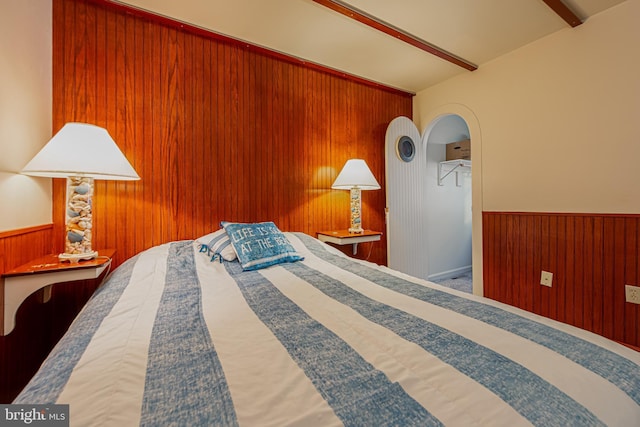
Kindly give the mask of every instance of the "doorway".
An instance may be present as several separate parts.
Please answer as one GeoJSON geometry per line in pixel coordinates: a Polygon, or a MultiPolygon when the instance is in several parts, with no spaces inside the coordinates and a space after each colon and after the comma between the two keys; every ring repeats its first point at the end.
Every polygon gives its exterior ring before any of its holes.
{"type": "Polygon", "coordinates": [[[428,238],[426,243],[428,268],[428,280],[472,293],[472,182],[471,178],[472,162],[466,151],[460,155],[460,150],[451,149],[470,141],[469,129],[463,118],[455,114],[445,114],[430,122],[423,135],[423,142],[426,147],[426,173],[424,185],[428,200],[425,216],[428,238]]]}
{"type": "Polygon", "coordinates": [[[441,188],[432,188],[429,192],[429,182],[437,183],[438,168],[429,163],[439,163],[445,149],[445,144],[459,138],[467,137],[471,140],[472,172],[459,177],[462,183],[461,192],[465,193],[462,222],[471,226],[471,263],[473,275],[473,294],[483,295],[482,258],[482,222],[481,137],[479,124],[474,114],[463,105],[455,104],[440,107],[427,116],[425,131],[421,135],[412,120],[406,117],[398,117],[389,124],[385,140],[387,201],[387,228],[388,262],[390,267],[424,279],[436,279],[450,277],[469,270],[469,236],[462,238],[467,264],[447,267],[447,260],[443,260],[445,253],[455,249],[457,238],[447,240],[439,237],[442,222],[447,219],[447,208],[434,213],[431,209],[438,209],[438,192],[452,191],[442,187],[455,186],[455,174],[444,179],[441,188]],[[408,161],[399,154],[398,143],[402,137],[408,137],[414,141],[415,156],[408,161]]]}

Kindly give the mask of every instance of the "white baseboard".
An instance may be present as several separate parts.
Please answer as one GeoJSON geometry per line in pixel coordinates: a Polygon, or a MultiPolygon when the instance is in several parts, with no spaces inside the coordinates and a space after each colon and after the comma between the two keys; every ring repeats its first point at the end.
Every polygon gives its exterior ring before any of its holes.
{"type": "Polygon", "coordinates": [[[459,276],[467,273],[472,271],[472,265],[462,267],[442,272],[430,275],[426,278],[431,281],[447,279],[459,276]]]}

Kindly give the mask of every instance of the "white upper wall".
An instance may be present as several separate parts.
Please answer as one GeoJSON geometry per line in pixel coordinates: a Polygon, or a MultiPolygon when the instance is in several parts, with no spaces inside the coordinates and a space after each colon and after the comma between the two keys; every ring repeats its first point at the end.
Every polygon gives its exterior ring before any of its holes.
{"type": "Polygon", "coordinates": [[[579,27],[565,29],[485,64],[476,71],[456,77],[418,93],[414,101],[414,120],[422,131],[433,113],[447,105],[463,105],[474,113],[479,123],[482,137],[482,211],[576,212],[601,213],[640,213],[640,126],[640,47],[640,27],[636,22],[640,14],[640,0],[629,0],[591,18],[579,27]]]}
{"type": "Polygon", "coordinates": [[[0,231],[50,223],[52,219],[51,179],[36,179],[18,174],[24,165],[44,146],[51,136],[52,114],[52,0],[3,0],[0,4],[0,89],[0,201],[0,231]]]}

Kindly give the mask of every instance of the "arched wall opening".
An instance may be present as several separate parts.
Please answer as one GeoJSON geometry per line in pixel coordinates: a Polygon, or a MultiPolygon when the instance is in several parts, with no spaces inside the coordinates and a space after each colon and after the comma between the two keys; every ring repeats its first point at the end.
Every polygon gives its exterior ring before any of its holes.
{"type": "MultiPolygon", "coordinates": [[[[426,123],[422,134],[427,142],[433,129],[438,125],[440,119],[450,116],[456,116],[463,120],[467,127],[471,144],[471,160],[472,164],[471,179],[472,192],[471,197],[472,210],[471,214],[472,228],[472,255],[473,289],[474,295],[483,295],[483,256],[482,233],[482,214],[483,210],[482,187],[482,136],[479,122],[475,114],[466,106],[459,104],[447,104],[433,110],[421,118],[420,123],[426,123]]],[[[434,134],[434,138],[437,138],[439,134],[434,134]]],[[[423,146],[428,147],[428,143],[423,146]]]]}
{"type": "Polygon", "coordinates": [[[468,141],[470,137],[467,124],[460,116],[453,114],[445,114],[433,120],[422,135],[423,140],[425,169],[424,189],[426,193],[425,216],[427,234],[429,238],[425,240],[428,266],[428,279],[435,282],[446,281],[452,286],[464,290],[468,290],[472,269],[472,182],[468,162],[460,162],[452,158],[464,155],[463,150],[447,150],[448,143],[458,147],[460,141],[468,141]],[[452,283],[450,279],[458,279],[452,283]]]}

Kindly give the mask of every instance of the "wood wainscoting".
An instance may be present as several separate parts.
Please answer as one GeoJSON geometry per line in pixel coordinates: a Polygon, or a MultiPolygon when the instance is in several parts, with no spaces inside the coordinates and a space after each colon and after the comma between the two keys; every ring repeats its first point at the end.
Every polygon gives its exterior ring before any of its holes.
{"type": "Polygon", "coordinates": [[[483,212],[483,245],[484,293],[487,297],[591,331],[617,341],[640,347],[640,305],[625,302],[625,284],[640,286],[640,215],[611,214],[528,213],[508,212],[483,212]],[[549,288],[540,284],[542,270],[553,272],[553,286],[549,288]]]}
{"type": "Polygon", "coordinates": [[[52,252],[53,248],[53,241],[52,237],[53,223],[43,225],[1,232],[0,233],[0,273],[7,271],[30,260],[52,252]]]}

